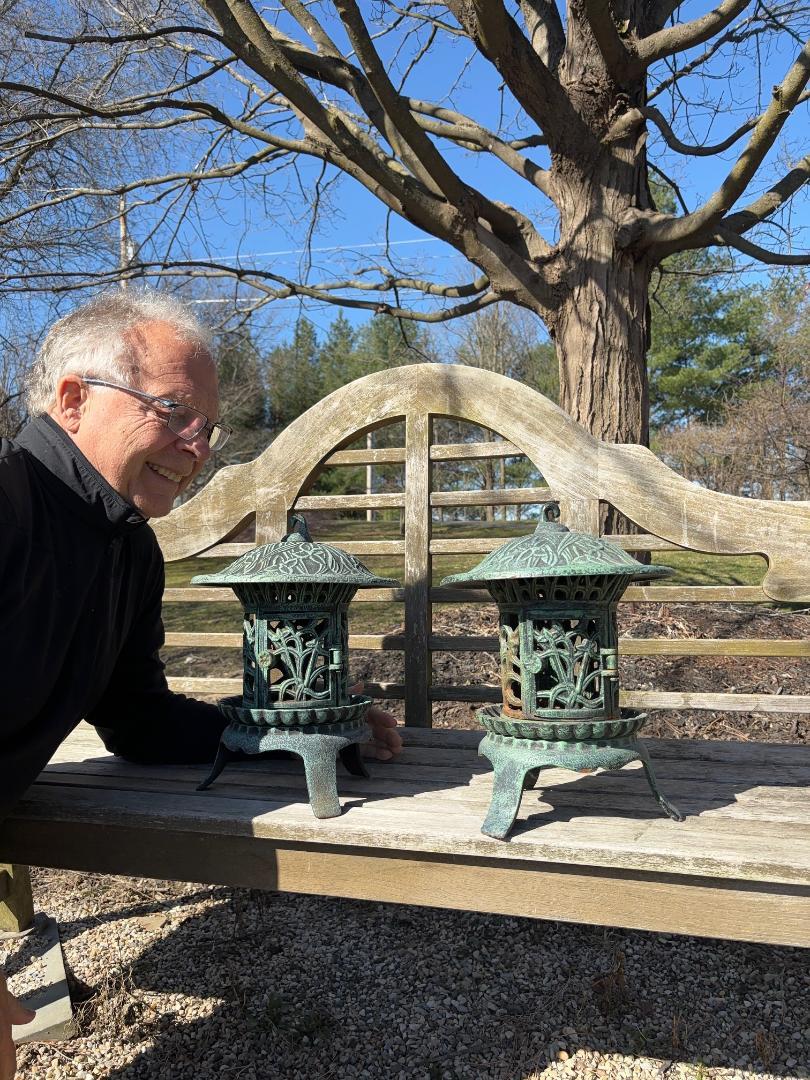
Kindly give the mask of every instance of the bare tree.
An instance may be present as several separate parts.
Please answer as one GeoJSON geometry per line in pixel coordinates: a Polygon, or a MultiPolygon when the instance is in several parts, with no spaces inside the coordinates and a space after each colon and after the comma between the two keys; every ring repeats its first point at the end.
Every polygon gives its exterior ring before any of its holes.
{"type": "Polygon", "coordinates": [[[776,282],[769,291],[769,308],[763,329],[772,345],[772,374],[761,383],[745,386],[737,399],[724,404],[719,423],[675,425],[660,434],[655,447],[676,470],[704,486],[730,493],[772,499],[810,499],[810,285],[806,279],[792,282],[776,282]]]}
{"type": "MultiPolygon", "coordinates": [[[[21,29],[30,48],[41,44],[40,65],[48,77],[21,73],[0,82],[11,109],[4,123],[7,169],[26,168],[25,157],[37,129],[81,128],[87,138],[161,140],[172,148],[170,169],[110,179],[83,191],[62,191],[0,218],[0,227],[80,198],[117,200],[122,193],[152,210],[153,232],[135,255],[126,274],[229,276],[250,287],[253,306],[292,295],[438,323],[508,300],[542,318],[557,348],[562,406],[596,435],[612,441],[648,441],[648,395],[645,356],[650,334],[649,285],[653,270],[668,254],[719,245],[757,261],[788,266],[810,263],[810,255],[790,253],[783,231],[793,199],[810,176],[802,104],[808,100],[810,9],[798,0],[721,0],[697,18],[677,19],[681,4],[667,0],[568,0],[563,12],[554,0],[448,0],[390,0],[361,8],[356,0],[315,3],[293,0],[260,9],[248,0],[151,0],[111,5],[104,0],[74,0],[71,19],[60,28],[64,4],[21,29]],[[178,221],[210,205],[213,189],[243,181],[270,198],[278,169],[297,170],[307,161],[316,165],[299,183],[314,215],[327,203],[336,177],[349,176],[395,214],[454,248],[475,269],[467,281],[443,282],[399,271],[389,262],[359,264],[353,274],[320,280],[305,271],[295,280],[262,268],[186,256],[178,221]],[[660,213],[649,192],[649,169],[665,175],[668,161],[715,158],[717,187],[700,205],[689,207],[678,189],[679,213],[660,213]],[[524,186],[522,208],[501,201],[497,182],[476,186],[448,148],[495,160],[524,186]],[[459,84],[469,64],[501,96],[501,121],[493,126],[462,110],[459,84]],[[425,100],[421,65],[433,58],[432,74],[451,72],[434,99],[425,100]],[[737,97],[753,105],[743,122],[728,108],[726,74],[737,97]],[[91,95],[75,77],[79,57],[85,69],[105,74],[91,95]],[[759,65],[762,56],[784,57],[776,86],[759,65]],[[786,140],[791,119],[799,146],[786,140]]],[[[115,279],[117,265],[66,275],[65,285],[115,279]]]]}

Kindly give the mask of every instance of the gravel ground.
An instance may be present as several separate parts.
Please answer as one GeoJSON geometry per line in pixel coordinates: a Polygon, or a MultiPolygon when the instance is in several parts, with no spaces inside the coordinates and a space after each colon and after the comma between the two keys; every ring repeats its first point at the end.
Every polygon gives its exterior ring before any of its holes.
{"type": "MultiPolygon", "coordinates": [[[[421,908],[35,870],[36,901],[60,922],[65,954],[75,976],[95,992],[79,1010],[79,1035],[67,1043],[21,1046],[19,1075],[27,1080],[210,1080],[338,1080],[538,1080],[542,1078],[696,1078],[810,1076],[810,967],[806,951],[421,908]]],[[[12,988],[18,978],[17,945],[6,948],[12,988]]]]}

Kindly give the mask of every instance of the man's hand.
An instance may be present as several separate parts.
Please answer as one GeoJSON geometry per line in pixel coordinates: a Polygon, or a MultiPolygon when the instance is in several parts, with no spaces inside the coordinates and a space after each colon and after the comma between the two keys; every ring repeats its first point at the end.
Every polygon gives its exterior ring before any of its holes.
{"type": "Polygon", "coordinates": [[[26,1008],[8,991],[4,974],[0,970],[0,1080],[12,1080],[16,1071],[16,1050],[12,1038],[12,1025],[22,1025],[31,1022],[35,1016],[34,1012],[26,1008]]]}
{"type": "MultiPolygon", "coordinates": [[[[371,730],[372,736],[370,741],[362,747],[363,756],[375,758],[382,761],[390,760],[400,753],[402,746],[402,740],[397,728],[396,719],[389,713],[378,706],[372,704],[367,713],[365,719],[371,730]]],[[[362,694],[364,688],[361,682],[349,688],[349,694],[362,694]]]]}

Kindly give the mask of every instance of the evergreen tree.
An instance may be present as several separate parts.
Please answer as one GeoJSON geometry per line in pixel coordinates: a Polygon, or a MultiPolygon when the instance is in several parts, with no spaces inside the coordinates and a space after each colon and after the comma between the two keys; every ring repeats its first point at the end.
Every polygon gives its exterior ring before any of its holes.
{"type": "Polygon", "coordinates": [[[685,252],[670,258],[665,263],[661,286],[653,296],[652,341],[648,355],[650,380],[651,418],[654,425],[661,426],[685,420],[710,423],[719,419],[725,405],[739,398],[747,387],[768,375],[771,365],[769,344],[763,330],[767,305],[766,290],[756,288],[719,286],[713,278],[726,267],[718,255],[705,252],[685,252]]]}
{"type": "Polygon", "coordinates": [[[337,316],[330,325],[325,338],[321,345],[318,355],[318,363],[323,394],[328,394],[351,380],[356,342],[356,333],[342,311],[337,316]]]}
{"type": "Polygon", "coordinates": [[[292,340],[273,349],[268,358],[268,370],[270,417],[271,428],[276,432],[284,428],[324,396],[319,363],[319,351],[315,328],[309,320],[302,316],[296,324],[292,340]]]}

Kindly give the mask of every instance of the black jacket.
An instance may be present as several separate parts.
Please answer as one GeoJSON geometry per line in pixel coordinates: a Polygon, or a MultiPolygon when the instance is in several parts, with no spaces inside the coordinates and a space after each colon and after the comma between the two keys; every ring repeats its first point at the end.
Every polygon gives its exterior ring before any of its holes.
{"type": "Polygon", "coordinates": [[[160,609],[165,575],[159,544],[145,519],[104,481],[62,429],[47,416],[33,420],[14,443],[0,439],[0,820],[28,787],[62,741],[83,717],[96,726],[109,751],[138,761],[212,761],[224,722],[216,707],[169,692],[159,654],[164,638],[160,609]]]}

